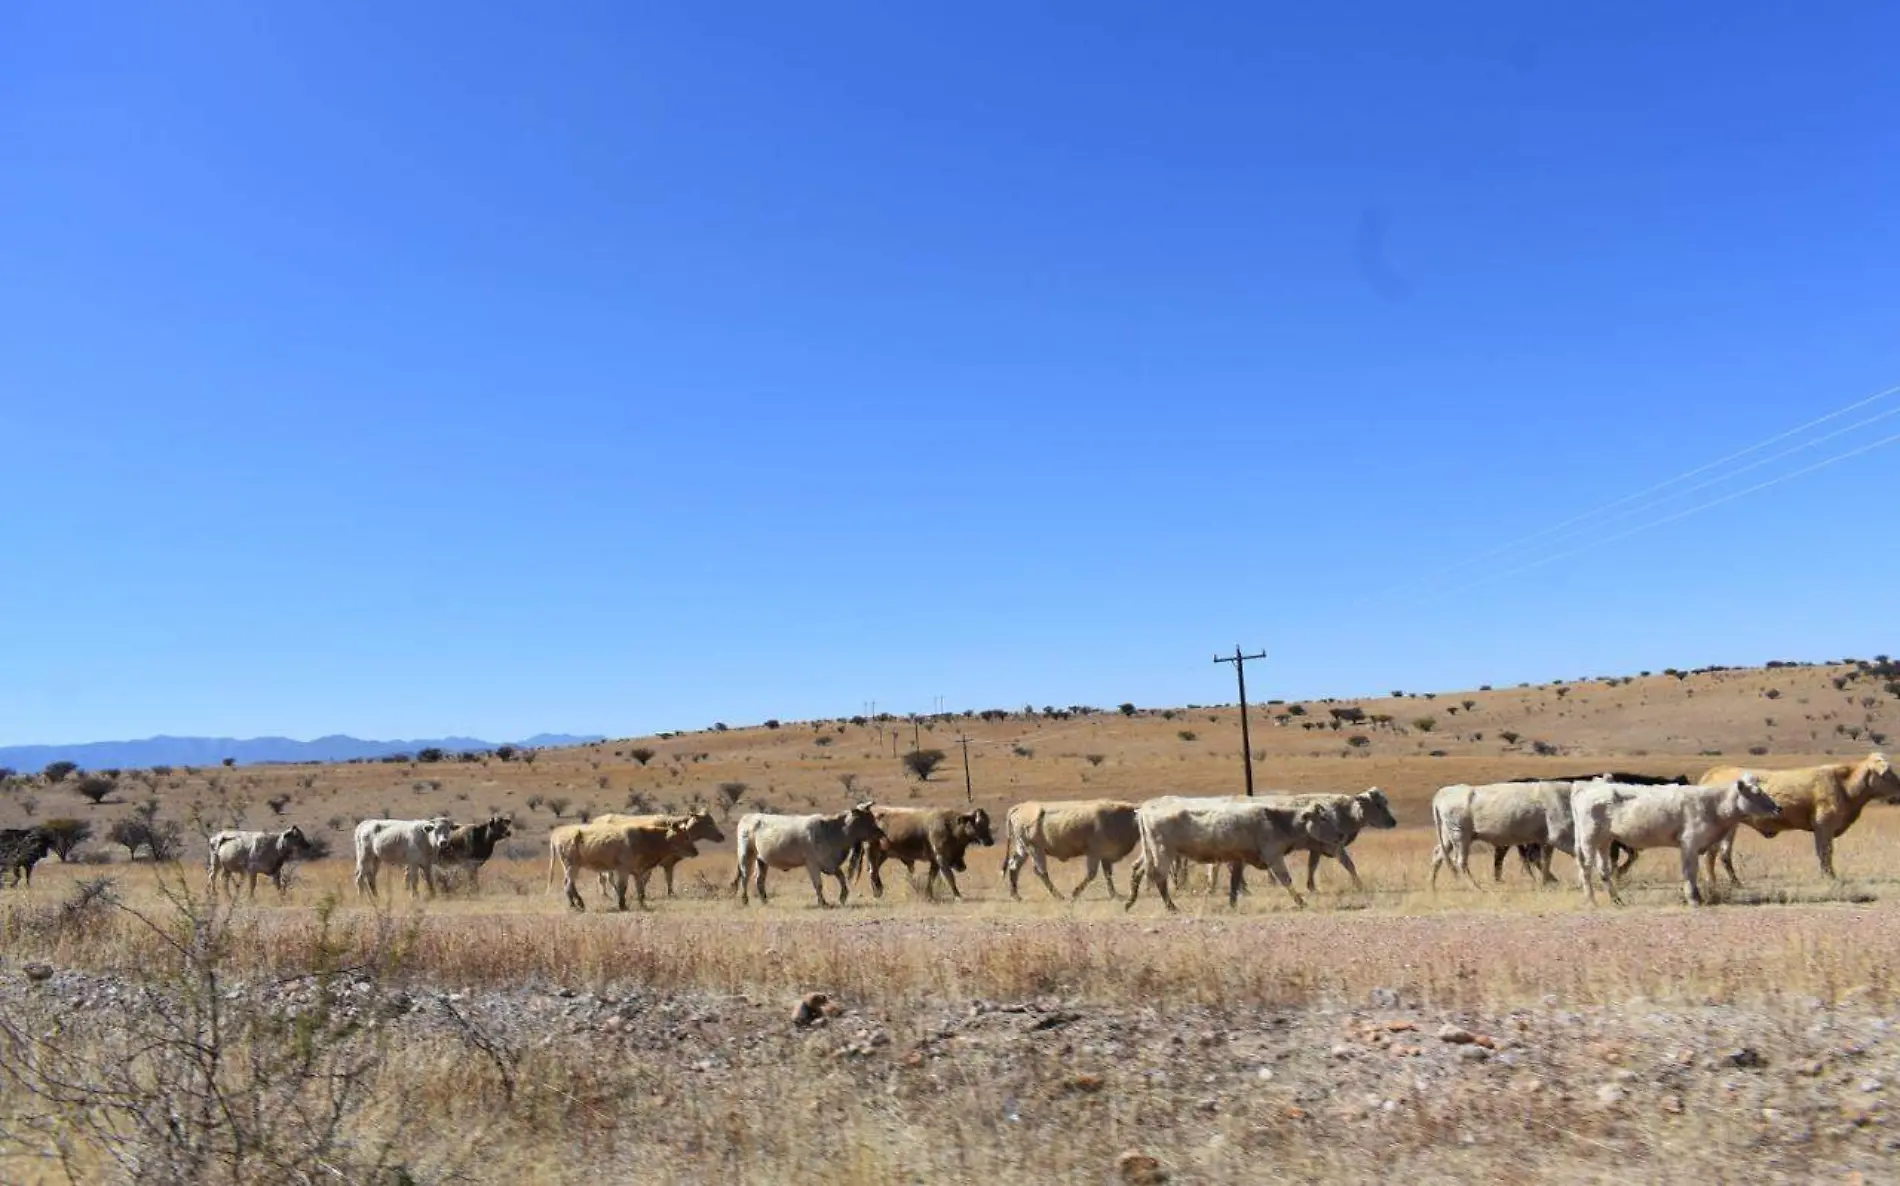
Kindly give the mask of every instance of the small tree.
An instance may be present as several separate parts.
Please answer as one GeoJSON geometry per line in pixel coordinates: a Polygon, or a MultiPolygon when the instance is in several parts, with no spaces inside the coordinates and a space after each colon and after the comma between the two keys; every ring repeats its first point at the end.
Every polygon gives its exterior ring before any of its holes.
{"type": "Polygon", "coordinates": [[[49,763],[44,767],[42,772],[49,783],[57,784],[79,769],[77,763],[65,760],[60,760],[49,763]]]}
{"type": "Polygon", "coordinates": [[[68,818],[56,818],[39,825],[39,829],[47,839],[53,851],[63,862],[69,860],[76,849],[93,835],[90,823],[68,818]]]}
{"type": "Polygon", "coordinates": [[[234,767],[235,763],[234,757],[226,757],[222,759],[222,765],[227,768],[234,767]]]}
{"type": "Polygon", "coordinates": [[[1435,728],[1436,722],[1434,718],[1430,717],[1421,717],[1413,720],[1412,725],[1421,732],[1429,733],[1435,728]]]}
{"type": "Polygon", "coordinates": [[[556,796],[548,798],[547,805],[558,820],[564,815],[570,803],[569,798],[556,796]]]}
{"type": "Polygon", "coordinates": [[[1362,734],[1357,734],[1350,736],[1347,740],[1349,745],[1355,749],[1364,748],[1370,744],[1370,738],[1362,734]]]}
{"type": "Polygon", "coordinates": [[[1126,717],[1132,717],[1137,711],[1136,706],[1131,702],[1124,702],[1118,706],[1120,713],[1126,717]]]}
{"type": "Polygon", "coordinates": [[[279,794],[265,800],[275,816],[282,816],[293,799],[289,794],[279,794]]]}
{"type": "Polygon", "coordinates": [[[717,788],[723,800],[724,811],[728,815],[737,805],[739,801],[748,789],[748,784],[742,781],[728,781],[719,783],[717,788]]]}
{"type": "Polygon", "coordinates": [[[516,755],[517,751],[515,746],[505,744],[496,748],[494,752],[496,757],[503,762],[511,762],[516,755]]]}
{"type": "Polygon", "coordinates": [[[836,776],[847,795],[855,794],[856,788],[860,777],[856,773],[845,772],[836,776]]]}
{"type": "Polygon", "coordinates": [[[1197,740],[1197,733],[1193,730],[1184,730],[1177,731],[1178,738],[1184,742],[1191,742],[1197,740]]]}
{"type": "Polygon", "coordinates": [[[1513,731],[1506,730],[1500,732],[1499,736],[1504,740],[1507,745],[1515,745],[1520,739],[1521,735],[1513,731]]]}
{"type": "Polygon", "coordinates": [[[97,776],[88,776],[81,779],[73,785],[74,792],[95,806],[101,803],[117,789],[117,783],[108,778],[97,776]]]}
{"type": "Polygon", "coordinates": [[[656,755],[656,750],[650,747],[642,746],[635,747],[628,751],[630,757],[642,767],[646,767],[656,755]]]}
{"type": "Polygon", "coordinates": [[[1100,753],[1090,753],[1084,755],[1085,759],[1091,766],[1098,767],[1105,761],[1105,755],[1100,753]]]}
{"type": "Polygon", "coordinates": [[[932,773],[945,759],[944,751],[933,749],[919,749],[903,755],[902,763],[905,769],[920,781],[928,781],[932,773]]]}
{"type": "Polygon", "coordinates": [[[426,747],[417,752],[417,761],[425,763],[436,763],[442,761],[445,755],[443,750],[438,747],[426,747]]]}

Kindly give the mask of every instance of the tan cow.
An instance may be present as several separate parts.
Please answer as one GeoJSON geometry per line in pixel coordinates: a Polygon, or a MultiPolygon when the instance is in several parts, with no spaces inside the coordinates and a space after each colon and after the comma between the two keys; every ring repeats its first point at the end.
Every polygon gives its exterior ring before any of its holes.
{"type": "MultiPolygon", "coordinates": [[[[607,813],[594,816],[591,822],[598,823],[666,825],[676,821],[689,821],[702,816],[707,823],[700,825],[702,829],[712,822],[710,813],[701,808],[687,814],[633,814],[607,813]]],[[[662,861],[658,867],[663,874],[666,898],[675,897],[674,870],[680,862],[698,854],[695,846],[682,854],[677,850],[662,861]]],[[[603,898],[611,892],[610,875],[603,871],[600,875],[600,885],[603,898]]],[[[714,842],[723,841],[724,837],[715,827],[714,842]]]]}
{"type": "MultiPolygon", "coordinates": [[[[1284,854],[1305,839],[1337,846],[1341,837],[1323,808],[1311,804],[1295,806],[1257,799],[1163,797],[1145,802],[1137,810],[1142,852],[1134,872],[1134,883],[1125,910],[1136,904],[1145,872],[1170,910],[1177,910],[1167,885],[1177,857],[1231,866],[1244,865],[1268,869],[1300,907],[1305,905],[1284,864],[1284,854]]],[[[1235,905],[1240,890],[1237,874],[1230,883],[1229,904],[1235,905]]]]}
{"type": "Polygon", "coordinates": [[[1047,860],[1086,859],[1086,875],[1070,895],[1073,902],[1100,871],[1112,899],[1121,897],[1112,882],[1112,865],[1128,856],[1139,845],[1140,835],[1135,804],[1111,800],[1073,801],[1028,802],[1013,805],[1006,814],[1004,867],[1012,898],[1020,900],[1018,886],[1020,871],[1027,861],[1053,897],[1061,897],[1048,876],[1047,860]]]}
{"type": "Polygon", "coordinates": [[[877,806],[872,809],[883,837],[865,843],[852,852],[849,875],[854,880],[863,864],[868,864],[874,897],[881,898],[884,888],[880,873],[884,861],[894,859],[903,863],[908,874],[914,874],[915,863],[922,862],[927,867],[926,898],[933,898],[936,880],[940,872],[956,898],[962,898],[954,874],[965,869],[964,856],[971,843],[991,847],[994,843],[989,818],[985,809],[958,810],[877,806]]]}
{"type": "MultiPolygon", "coordinates": [[[[1829,878],[1837,878],[1832,861],[1832,843],[1855,823],[1864,807],[1872,801],[1900,802],[1900,776],[1883,753],[1875,752],[1859,762],[1780,770],[1756,770],[1768,795],[1774,799],[1781,810],[1772,818],[1752,818],[1741,821],[1770,839],[1784,831],[1811,831],[1820,868],[1829,878]]],[[[1739,884],[1732,861],[1733,831],[1708,852],[1709,872],[1713,879],[1717,852],[1733,883],[1739,884]]],[[[1709,785],[1733,781],[1744,772],[1741,767],[1719,766],[1704,773],[1698,782],[1709,785]]]]}
{"type": "Polygon", "coordinates": [[[871,802],[864,802],[836,815],[748,813],[739,821],[737,841],[737,866],[733,887],[741,891],[742,903],[749,903],[754,876],[760,903],[767,902],[765,883],[768,869],[786,870],[804,867],[809,875],[821,907],[830,906],[824,896],[821,875],[829,875],[837,879],[840,906],[848,899],[848,885],[842,869],[853,847],[882,837],[871,802]]]}
{"type": "MultiPolygon", "coordinates": [[[[648,875],[670,854],[691,850],[695,840],[719,836],[716,826],[709,829],[695,822],[676,822],[663,826],[640,824],[587,824],[558,829],[550,837],[551,861],[558,857],[564,869],[566,898],[575,909],[586,909],[576,884],[576,873],[585,869],[610,872],[618,910],[625,910],[626,887],[630,878],[634,881],[639,907],[646,910],[646,887],[648,875]]],[[[708,815],[704,825],[712,824],[708,815]]]]}

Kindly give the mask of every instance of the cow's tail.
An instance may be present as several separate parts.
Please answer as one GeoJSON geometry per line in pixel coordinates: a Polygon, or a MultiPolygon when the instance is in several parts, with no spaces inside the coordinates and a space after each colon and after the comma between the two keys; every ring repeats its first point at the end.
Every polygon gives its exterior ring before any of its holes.
{"type": "Polygon", "coordinates": [[[551,834],[549,838],[549,858],[547,880],[544,890],[544,894],[552,892],[553,886],[554,871],[558,852],[558,842],[555,836],[551,834]]]}

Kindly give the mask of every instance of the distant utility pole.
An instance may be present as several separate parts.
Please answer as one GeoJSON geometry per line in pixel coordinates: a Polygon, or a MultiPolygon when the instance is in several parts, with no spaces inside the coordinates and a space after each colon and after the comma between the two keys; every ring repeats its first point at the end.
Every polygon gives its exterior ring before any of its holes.
{"type": "Polygon", "coordinates": [[[962,749],[963,769],[966,785],[966,801],[973,804],[973,792],[969,760],[968,740],[967,736],[960,732],[958,736],[958,741],[962,749]]]}
{"type": "Polygon", "coordinates": [[[914,735],[913,746],[914,751],[921,749],[921,724],[920,717],[916,714],[912,714],[913,731],[914,735]]]}
{"type": "Polygon", "coordinates": [[[1232,656],[1217,656],[1212,660],[1217,663],[1234,663],[1238,681],[1241,728],[1242,732],[1246,793],[1251,798],[1255,793],[1248,719],[1244,667],[1245,661],[1263,659],[1265,651],[1250,655],[1243,653],[1237,645],[1232,656]]]}

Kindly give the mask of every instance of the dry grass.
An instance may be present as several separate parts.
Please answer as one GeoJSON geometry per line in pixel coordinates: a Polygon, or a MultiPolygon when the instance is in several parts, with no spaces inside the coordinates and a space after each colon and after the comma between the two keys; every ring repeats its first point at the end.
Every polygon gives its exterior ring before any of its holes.
{"type": "MultiPolygon", "coordinates": [[[[556,822],[531,794],[619,810],[631,788],[656,806],[715,800],[719,782],[746,782],[745,804],[804,810],[871,795],[894,803],[958,801],[962,778],[907,783],[872,727],[795,725],[648,741],[660,755],[641,767],[625,741],[544,754],[534,763],[297,767],[176,774],[156,788],[168,816],[184,817],[193,802],[268,827],[267,797],[292,794],[285,819],[343,840],[358,815],[513,812],[527,825],[515,857],[489,865],[481,892],[375,907],[356,898],[344,860],[296,867],[288,899],[266,890],[232,912],[229,975],[251,984],[307,971],[325,897],[346,955],[402,923],[405,962],[389,987],[537,1010],[544,1035],[510,1038],[511,1079],[456,1032],[422,1032],[381,1068],[378,1100],[415,1103],[432,1121],[414,1135],[418,1179],[709,1181],[1101,1181],[1123,1147],[1150,1148],[1185,1181],[1257,1181],[1262,1169],[1316,1179],[1363,1178],[1370,1159],[1419,1179],[1594,1178],[1614,1168],[1656,1180],[1719,1177],[1746,1162],[1795,1179],[1871,1162],[1884,1120],[1832,1119],[1784,1072],[1737,1089],[1683,1084],[1655,1071],[1656,1107],[1596,1109],[1588,1094],[1605,1070],[1595,1048],[1639,1046],[1650,1010],[1705,1026],[1753,1027],[1775,1060],[1828,1057],[1814,1017],[1863,1018],[1891,1010],[1900,991],[1900,810],[1875,806],[1836,846],[1839,885],[1820,877],[1806,836],[1743,837],[1736,856],[1747,885],[1708,910],[1681,906],[1672,856],[1649,853],[1637,867],[1627,908],[1585,906],[1566,858],[1559,890],[1534,890],[1513,859],[1497,887],[1480,848],[1482,888],[1428,883],[1427,798],[1442,783],[1605,768],[1688,774],[1762,744],[1778,752],[1748,761],[1787,766],[1865,748],[1831,732],[1838,721],[1900,729],[1893,698],[1863,707],[1864,687],[1832,688],[1840,670],[1819,667],[1587,685],[1356,702],[1403,722],[1435,716],[1431,733],[1371,730],[1367,754],[1343,757],[1345,735],[1256,721],[1262,785],[1304,790],[1386,786],[1403,826],[1358,841],[1361,893],[1328,862],[1307,911],[1257,873],[1238,910],[1194,893],[1172,917],[1149,895],[1130,913],[1097,886],[1082,903],[1055,902],[1029,877],[1020,903],[1007,898],[998,849],[973,851],[961,902],[926,902],[898,877],[880,902],[862,884],[845,909],[819,912],[802,875],[776,875],[773,904],[743,908],[727,895],[731,842],[678,869],[681,894],[645,914],[605,912],[590,880],[588,914],[572,914],[546,886],[545,833],[556,822]],[[1571,1012],[1586,1026],[1535,1052],[1542,1093],[1497,1067],[1359,1071],[1312,1097],[1344,1072],[1326,1053],[1375,987],[1393,990],[1419,1018],[1544,1026],[1571,1012]],[[1059,1001],[1088,1019],[1047,1039],[944,1024],[976,1001],[1059,1001]],[[853,1052],[847,1033],[794,1034],[785,1022],[793,999],[819,989],[891,1040],[876,1053],[853,1052]],[[577,1012],[557,990],[645,1001],[637,1041],[577,1012]],[[1812,1116],[1803,1144],[1763,1136],[1766,1113],[1812,1116]],[[1537,757],[1497,741],[1500,729],[1561,744],[1562,757],[1537,757]],[[1248,1060],[1278,1060],[1285,1073],[1262,1087],[1248,1060]],[[1364,1096],[1376,1090],[1402,1106],[1367,1117],[1364,1096]]],[[[976,738],[978,799],[997,817],[1015,799],[1229,792],[1237,776],[1231,708],[1176,713],[940,725],[926,746],[963,726],[976,738]]],[[[162,944],[122,914],[71,927],[55,920],[79,881],[105,874],[130,906],[160,909],[155,868],[44,863],[32,891],[0,897],[0,993],[28,993],[16,970],[26,961],[135,981],[164,959],[162,944]]],[[[108,821],[126,805],[90,809],[41,787],[39,812],[108,821]]],[[[0,1179],[37,1181],[49,1167],[0,1153],[0,1179]]],[[[387,1107],[359,1118],[367,1131],[393,1130],[401,1118],[387,1107]]],[[[0,823],[26,823],[17,795],[0,796],[0,823]]],[[[1054,867],[1060,887],[1080,878],[1074,865],[1054,867]]]]}

